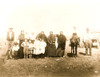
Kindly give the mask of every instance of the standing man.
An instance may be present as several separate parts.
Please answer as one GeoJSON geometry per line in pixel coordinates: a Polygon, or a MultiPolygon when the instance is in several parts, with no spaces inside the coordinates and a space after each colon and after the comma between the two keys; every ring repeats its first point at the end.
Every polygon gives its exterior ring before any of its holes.
{"type": "Polygon", "coordinates": [[[56,55],[59,56],[59,55],[63,57],[65,52],[66,40],[66,38],[62,31],[60,31],[60,35],[57,35],[58,39],[57,41],[58,43],[58,49],[56,55]]]}
{"type": "Polygon", "coordinates": [[[70,40],[71,48],[71,54],[72,52],[75,58],[77,55],[77,48],[79,44],[80,40],[78,36],[77,37],[77,33],[73,33],[73,34],[70,40]]]}
{"type": "Polygon", "coordinates": [[[90,57],[91,56],[91,52],[92,42],[91,38],[92,40],[92,38],[88,28],[86,29],[86,33],[84,38],[85,50],[87,56],[89,52],[90,57]],[[89,50],[89,51],[88,52],[88,50],[89,50]]]}
{"type": "Polygon", "coordinates": [[[58,48],[62,48],[60,49],[65,50],[66,40],[66,38],[62,31],[60,31],[60,35],[58,35],[58,48]]]}
{"type": "Polygon", "coordinates": [[[9,31],[7,33],[7,40],[8,46],[7,55],[8,59],[11,58],[12,58],[12,52],[11,52],[14,40],[14,34],[12,26],[10,29],[9,27],[9,31]]]}

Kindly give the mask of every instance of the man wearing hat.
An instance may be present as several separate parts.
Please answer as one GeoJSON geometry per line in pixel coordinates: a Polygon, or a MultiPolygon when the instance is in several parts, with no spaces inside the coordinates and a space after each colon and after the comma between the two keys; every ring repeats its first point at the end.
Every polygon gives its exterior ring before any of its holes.
{"type": "Polygon", "coordinates": [[[70,40],[71,50],[71,54],[72,52],[75,57],[77,56],[77,48],[79,44],[80,40],[77,34],[78,33],[73,33],[71,39],[70,40]]]}
{"type": "Polygon", "coordinates": [[[14,32],[13,32],[13,28],[11,27],[9,28],[9,31],[7,32],[8,51],[7,51],[7,56],[8,56],[8,58],[11,58],[12,57],[12,54],[11,53],[13,53],[11,51],[12,50],[12,46],[14,41],[14,32]],[[10,52],[9,52],[10,51],[10,52]],[[10,53],[10,54],[9,54],[10,53]]]}

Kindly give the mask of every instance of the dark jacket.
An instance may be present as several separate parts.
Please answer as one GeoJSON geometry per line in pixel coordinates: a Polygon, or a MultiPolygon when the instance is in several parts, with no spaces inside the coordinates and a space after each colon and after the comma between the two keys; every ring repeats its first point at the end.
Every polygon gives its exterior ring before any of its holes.
{"type": "Polygon", "coordinates": [[[47,38],[45,34],[43,34],[39,33],[36,38],[37,39],[41,39],[45,41],[46,42],[47,42],[47,38]]]}
{"type": "Polygon", "coordinates": [[[24,34],[20,34],[18,38],[20,41],[24,41],[25,39],[25,35],[24,34]]]}
{"type": "Polygon", "coordinates": [[[58,44],[66,43],[66,37],[63,35],[58,35],[58,44]]]}

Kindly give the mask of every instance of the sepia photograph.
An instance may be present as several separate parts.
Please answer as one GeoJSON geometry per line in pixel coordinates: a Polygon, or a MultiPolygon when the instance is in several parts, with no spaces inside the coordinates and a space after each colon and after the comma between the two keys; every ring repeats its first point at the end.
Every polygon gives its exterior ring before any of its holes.
{"type": "Polygon", "coordinates": [[[100,0],[0,0],[0,77],[100,77],[100,0]]]}

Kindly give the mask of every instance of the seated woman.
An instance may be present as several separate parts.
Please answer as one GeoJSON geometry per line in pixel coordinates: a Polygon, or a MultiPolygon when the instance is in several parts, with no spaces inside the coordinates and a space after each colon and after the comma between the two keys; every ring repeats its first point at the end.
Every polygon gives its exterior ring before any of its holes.
{"type": "Polygon", "coordinates": [[[39,57],[44,57],[45,50],[46,44],[43,40],[39,39],[37,40],[35,40],[34,45],[35,50],[34,51],[34,57],[38,58],[39,57]]]}
{"type": "Polygon", "coordinates": [[[19,46],[17,42],[15,42],[13,47],[12,48],[12,57],[14,58],[18,58],[18,54],[19,46]]]}

